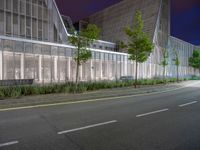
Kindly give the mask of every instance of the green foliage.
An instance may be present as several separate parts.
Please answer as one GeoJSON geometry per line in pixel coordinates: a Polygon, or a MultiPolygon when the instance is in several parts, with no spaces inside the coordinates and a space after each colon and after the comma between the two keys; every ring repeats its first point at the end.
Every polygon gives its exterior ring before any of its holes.
{"type": "Polygon", "coordinates": [[[140,11],[137,11],[135,16],[134,18],[133,25],[130,27],[126,27],[125,30],[126,35],[127,35],[129,40],[126,44],[122,42],[120,43],[120,47],[122,48],[126,48],[128,51],[130,61],[131,60],[135,61],[136,63],[135,83],[135,87],[136,87],[137,81],[137,77],[138,63],[142,63],[146,61],[152,52],[154,45],[148,35],[143,31],[144,25],[144,23],[142,19],[142,15],[140,11]]]}
{"type": "Polygon", "coordinates": [[[154,46],[151,40],[148,36],[143,30],[144,26],[144,23],[142,19],[142,15],[140,11],[137,11],[135,17],[133,24],[133,26],[125,28],[125,32],[127,35],[129,39],[129,40],[128,44],[124,44],[123,41],[121,45],[124,45],[124,47],[127,47],[128,51],[128,52],[130,55],[129,59],[134,60],[137,62],[142,63],[146,61],[152,52],[154,46]]]}
{"type": "Polygon", "coordinates": [[[69,37],[69,41],[72,45],[76,47],[76,50],[74,54],[74,59],[78,64],[79,65],[86,62],[87,60],[91,58],[92,55],[91,54],[90,48],[89,48],[92,43],[99,38],[100,30],[96,25],[90,24],[89,24],[86,29],[81,30],[83,31],[78,32],[74,30],[72,35],[69,37]]]}
{"type": "Polygon", "coordinates": [[[21,88],[19,87],[13,87],[11,90],[11,97],[16,98],[20,97],[21,95],[21,88]]]}
{"type": "Polygon", "coordinates": [[[97,39],[98,39],[100,34],[100,30],[96,25],[92,24],[88,24],[87,28],[82,30],[80,33],[80,36],[83,37],[87,38],[87,39],[89,42],[89,44],[93,42],[97,39]]]}
{"type": "Polygon", "coordinates": [[[200,80],[200,76],[193,75],[190,79],[193,80],[200,80]]]}
{"type": "Polygon", "coordinates": [[[124,42],[120,41],[119,43],[119,47],[122,49],[126,49],[127,47],[127,46],[124,42]]]}
{"type": "Polygon", "coordinates": [[[196,69],[200,69],[200,50],[196,50],[193,52],[193,56],[189,58],[189,65],[192,67],[196,69]]]}
{"type": "Polygon", "coordinates": [[[100,29],[95,25],[93,24],[89,24],[86,29],[82,29],[84,30],[78,32],[74,30],[69,38],[69,42],[74,46],[75,46],[76,50],[73,57],[76,62],[77,65],[76,70],[76,88],[77,88],[79,73],[79,66],[86,62],[92,57],[92,53],[91,52],[90,47],[93,42],[99,38],[100,29]]]}
{"type": "Polygon", "coordinates": [[[174,60],[176,66],[180,66],[180,61],[178,51],[175,49],[173,49],[175,57],[174,60]]]}
{"type": "MultiPolygon", "coordinates": [[[[36,95],[45,94],[64,93],[74,93],[75,90],[77,90],[77,93],[82,93],[87,91],[91,91],[103,89],[107,89],[121,87],[125,87],[132,86],[134,85],[134,81],[124,81],[126,82],[118,81],[104,81],[102,82],[95,82],[79,83],[77,87],[76,88],[76,84],[72,83],[60,84],[51,84],[42,86],[38,85],[24,86],[18,86],[4,87],[0,87],[0,99],[9,98],[18,98],[22,96],[36,95]]],[[[166,81],[164,82],[163,80],[159,79],[143,79],[138,81],[138,85],[149,85],[164,84],[162,83],[169,82],[176,82],[176,79],[174,78],[169,78],[171,79],[166,79],[166,81]]],[[[181,80],[185,80],[187,79],[183,79],[181,80]]]]}
{"type": "Polygon", "coordinates": [[[168,59],[169,57],[167,49],[163,49],[163,60],[161,61],[161,65],[164,67],[168,66],[168,59]]]}
{"type": "Polygon", "coordinates": [[[166,70],[166,66],[168,66],[168,59],[169,57],[167,49],[164,49],[163,47],[162,51],[163,53],[162,58],[163,56],[161,63],[161,64],[163,68],[163,80],[165,81],[166,70]]]}
{"type": "Polygon", "coordinates": [[[176,70],[177,74],[176,72],[177,75],[176,80],[177,78],[177,82],[179,82],[179,69],[180,63],[179,54],[177,50],[175,49],[173,49],[174,55],[175,56],[174,60],[173,60],[176,66],[176,70]]]}

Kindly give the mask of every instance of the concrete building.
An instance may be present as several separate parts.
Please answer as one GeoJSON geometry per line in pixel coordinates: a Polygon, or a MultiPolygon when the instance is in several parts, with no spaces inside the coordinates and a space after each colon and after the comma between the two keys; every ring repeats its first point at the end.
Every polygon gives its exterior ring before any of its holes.
{"type": "MultiPolygon", "coordinates": [[[[188,58],[192,56],[193,50],[199,48],[196,46],[171,36],[170,33],[170,21],[171,21],[170,17],[171,7],[170,0],[154,0],[152,3],[152,0],[124,0],[114,5],[94,14],[84,20],[95,24],[103,30],[101,35],[102,39],[111,42],[118,43],[118,41],[122,41],[127,42],[127,36],[124,31],[124,28],[128,26],[132,26],[136,10],[140,10],[142,12],[142,16],[144,21],[144,30],[149,36],[152,40],[155,45],[155,48],[151,56],[147,62],[149,62],[149,67],[147,64],[147,68],[151,68],[151,74],[153,69],[153,76],[161,76],[162,72],[162,68],[161,64],[162,56],[162,49],[168,49],[170,55],[169,58],[169,64],[167,74],[169,76],[175,76],[176,72],[176,67],[173,62],[174,58],[174,53],[173,49],[176,49],[178,51],[181,63],[180,72],[181,76],[188,76],[194,74],[193,69],[189,66],[188,62],[188,58]]],[[[126,50],[121,49],[120,52],[126,52],[126,50]]]]}
{"type": "Polygon", "coordinates": [[[134,18],[136,10],[140,10],[142,12],[142,16],[144,21],[144,31],[149,34],[150,38],[153,40],[158,33],[159,32],[155,33],[158,26],[159,26],[158,30],[167,33],[165,34],[169,34],[170,10],[170,5],[169,0],[154,0],[154,2],[151,1],[153,0],[124,0],[95,14],[91,16],[86,19],[88,22],[93,23],[99,26],[102,30],[102,39],[106,41],[114,42],[115,43],[122,40],[126,41],[127,37],[124,32],[124,28],[127,26],[131,26],[133,23],[134,18]]]}
{"type": "MultiPolygon", "coordinates": [[[[37,83],[52,83],[74,81],[75,77],[76,65],[73,59],[73,55],[75,48],[68,43],[68,38],[69,34],[66,27],[66,22],[69,18],[65,17],[64,22],[61,16],[54,0],[0,0],[0,80],[21,79],[33,79],[37,83]]],[[[153,4],[151,0],[140,1],[138,0],[124,0],[122,2],[94,15],[95,16],[89,17],[89,21],[98,25],[102,28],[102,39],[105,41],[96,41],[91,47],[92,55],[92,59],[82,66],[80,68],[80,81],[97,80],[110,80],[119,79],[120,77],[129,75],[134,76],[134,62],[128,60],[128,55],[124,52],[116,52],[116,46],[115,42],[121,38],[125,40],[124,34],[122,31],[123,26],[131,23],[130,15],[133,16],[132,9],[130,6],[135,5],[144,12],[145,26],[145,31],[148,32],[156,46],[154,51],[146,63],[140,64],[139,69],[139,78],[151,78],[162,75],[162,69],[159,64],[161,57],[161,49],[166,46],[171,51],[170,49],[175,47],[179,50],[182,62],[181,67],[182,68],[181,73],[182,77],[194,74],[194,70],[188,66],[186,62],[187,58],[192,55],[192,51],[194,50],[194,46],[188,43],[179,40],[169,36],[169,17],[168,13],[169,3],[167,0],[156,0],[153,4]],[[96,18],[95,15],[100,16],[97,22],[91,18],[96,18]],[[101,21],[103,12],[104,16],[104,21],[101,21]],[[114,18],[114,20],[109,21],[109,18],[114,18]],[[116,33],[116,35],[112,35],[111,33],[116,33]],[[119,29],[117,24],[120,24],[119,29]],[[98,23],[104,23],[102,25],[98,23]],[[113,11],[113,13],[108,12],[113,11]]],[[[168,74],[174,77],[173,64],[172,62],[168,69],[168,74]]],[[[70,22],[68,22],[68,26],[71,26],[70,22]]]]}

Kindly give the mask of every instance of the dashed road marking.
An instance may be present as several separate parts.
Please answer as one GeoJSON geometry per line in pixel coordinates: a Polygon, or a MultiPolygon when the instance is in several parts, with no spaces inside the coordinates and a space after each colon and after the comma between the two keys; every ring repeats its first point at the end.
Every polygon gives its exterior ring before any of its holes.
{"type": "Polygon", "coordinates": [[[16,141],[13,141],[9,142],[0,144],[0,147],[10,146],[11,145],[18,144],[20,142],[16,141]]]}
{"type": "Polygon", "coordinates": [[[166,108],[166,109],[159,110],[155,111],[142,114],[136,116],[137,118],[142,117],[149,115],[150,115],[163,112],[170,110],[166,108]]]}
{"type": "Polygon", "coordinates": [[[179,107],[183,107],[197,103],[197,101],[192,101],[194,102],[191,102],[179,105],[179,107]]]}
{"type": "Polygon", "coordinates": [[[117,121],[118,120],[114,120],[106,122],[96,124],[90,125],[83,127],[72,129],[59,132],[56,134],[60,134],[59,135],[68,133],[77,131],[87,129],[96,127],[109,124],[116,123],[117,121]]]}

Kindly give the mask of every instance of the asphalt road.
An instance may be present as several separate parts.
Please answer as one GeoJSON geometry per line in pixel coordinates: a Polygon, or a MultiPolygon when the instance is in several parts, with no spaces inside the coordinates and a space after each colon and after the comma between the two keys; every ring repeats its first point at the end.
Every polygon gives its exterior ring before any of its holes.
{"type": "Polygon", "coordinates": [[[0,112],[0,150],[200,150],[200,84],[196,84],[196,85],[182,89],[165,93],[148,95],[144,96],[113,99],[113,100],[91,102],[38,108],[5,111],[0,112]]]}

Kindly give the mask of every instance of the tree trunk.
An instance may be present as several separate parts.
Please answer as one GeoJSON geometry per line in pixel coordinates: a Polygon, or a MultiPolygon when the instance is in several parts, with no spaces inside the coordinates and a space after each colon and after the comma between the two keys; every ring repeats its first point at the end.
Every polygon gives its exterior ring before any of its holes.
{"type": "Polygon", "coordinates": [[[177,64],[177,82],[179,82],[179,66],[177,64]]]}
{"type": "Polygon", "coordinates": [[[138,62],[136,60],[136,66],[135,79],[135,84],[134,85],[136,89],[137,87],[137,81],[138,69],[138,62]]]}
{"type": "Polygon", "coordinates": [[[79,71],[79,64],[77,62],[76,73],[76,82],[74,83],[78,84],[79,71]]]}
{"type": "Polygon", "coordinates": [[[165,83],[165,74],[166,68],[167,67],[163,66],[163,83],[165,83]]]}
{"type": "Polygon", "coordinates": [[[79,48],[77,49],[78,51],[77,56],[78,54],[77,59],[77,61],[76,74],[75,89],[76,93],[77,92],[78,84],[79,70],[80,59],[79,56],[79,48]]]}
{"type": "Polygon", "coordinates": [[[79,70],[79,65],[77,61],[76,73],[76,77],[75,86],[75,92],[77,92],[78,84],[79,70]]]}

